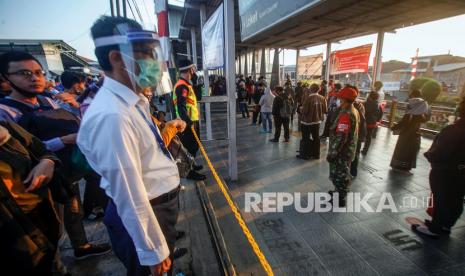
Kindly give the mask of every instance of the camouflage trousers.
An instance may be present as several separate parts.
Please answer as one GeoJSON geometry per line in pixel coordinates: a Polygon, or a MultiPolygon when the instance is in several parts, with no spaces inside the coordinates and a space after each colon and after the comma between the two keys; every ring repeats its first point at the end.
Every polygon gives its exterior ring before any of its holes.
{"type": "Polygon", "coordinates": [[[352,176],[351,178],[350,172],[351,162],[349,161],[339,159],[333,162],[330,162],[329,165],[330,169],[330,173],[329,177],[335,187],[335,188],[337,192],[346,194],[349,190],[349,185],[350,187],[352,176]]]}

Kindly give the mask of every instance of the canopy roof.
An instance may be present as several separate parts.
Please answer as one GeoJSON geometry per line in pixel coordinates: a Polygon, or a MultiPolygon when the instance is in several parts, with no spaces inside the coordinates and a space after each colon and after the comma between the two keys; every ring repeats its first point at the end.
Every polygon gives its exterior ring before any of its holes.
{"type": "MultiPolygon", "coordinates": [[[[318,1],[306,9],[273,24],[261,31],[251,36],[239,44],[250,46],[292,48],[302,48],[317,45],[331,41],[336,41],[376,33],[381,30],[388,32],[400,28],[459,15],[465,13],[465,1],[460,0],[341,0],[328,0],[324,1],[318,1]]],[[[457,26],[458,30],[462,26],[457,26]]]]}

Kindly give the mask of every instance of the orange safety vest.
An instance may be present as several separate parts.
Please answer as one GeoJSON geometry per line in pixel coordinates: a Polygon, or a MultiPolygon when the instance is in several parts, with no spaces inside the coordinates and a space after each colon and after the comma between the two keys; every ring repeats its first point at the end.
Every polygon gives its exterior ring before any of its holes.
{"type": "Polygon", "coordinates": [[[187,96],[186,99],[186,105],[187,113],[191,121],[198,121],[199,119],[199,111],[197,105],[197,99],[194,91],[191,85],[183,79],[179,79],[175,85],[174,87],[173,100],[175,111],[177,118],[181,118],[180,117],[177,104],[177,99],[176,90],[178,86],[183,85],[187,87],[189,91],[187,96]]]}

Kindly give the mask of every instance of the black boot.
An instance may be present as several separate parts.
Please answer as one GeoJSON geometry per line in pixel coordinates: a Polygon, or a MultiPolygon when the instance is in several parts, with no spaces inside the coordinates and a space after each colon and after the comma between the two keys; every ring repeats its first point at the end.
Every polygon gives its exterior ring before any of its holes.
{"type": "Polygon", "coordinates": [[[191,170],[187,176],[186,178],[192,180],[198,181],[205,180],[206,178],[206,176],[197,172],[193,170],[191,170]]]}

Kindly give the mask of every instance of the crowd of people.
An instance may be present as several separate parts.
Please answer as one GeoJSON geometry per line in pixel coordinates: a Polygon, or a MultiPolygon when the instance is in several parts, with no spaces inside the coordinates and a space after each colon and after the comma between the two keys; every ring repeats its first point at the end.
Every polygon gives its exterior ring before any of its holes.
{"type": "MultiPolygon", "coordinates": [[[[112,250],[126,268],[128,275],[160,275],[173,273],[172,260],[186,253],[186,248],[176,248],[176,242],[186,234],[176,229],[179,207],[180,179],[205,180],[206,176],[198,172],[203,168],[195,162],[199,147],[195,136],[199,136],[199,118],[198,102],[201,98],[202,81],[198,79],[194,63],[186,59],[178,61],[179,78],[174,87],[172,95],[176,120],[167,121],[154,102],[152,92],[161,79],[162,63],[158,60],[159,42],[155,33],[145,30],[136,22],[127,18],[102,16],[94,24],[91,29],[97,59],[104,73],[100,77],[88,76],[72,71],[65,71],[58,80],[48,80],[40,62],[28,52],[12,51],[0,55],[1,94],[0,99],[0,230],[2,269],[21,275],[32,273],[43,275],[66,272],[61,260],[58,242],[62,236],[61,225],[65,228],[77,259],[103,254],[112,250]],[[83,219],[103,218],[111,243],[89,243],[83,219]],[[85,183],[84,197],[81,201],[80,183],[85,183]]],[[[270,142],[278,143],[284,128],[284,142],[289,143],[293,120],[297,118],[302,135],[297,159],[320,160],[321,142],[329,141],[326,159],[329,163],[329,176],[335,187],[330,193],[334,203],[344,207],[352,179],[357,176],[358,156],[368,154],[383,114],[384,98],[381,82],[376,82],[366,100],[360,100],[357,87],[324,81],[309,85],[299,81],[294,88],[291,81],[271,89],[263,76],[257,80],[239,75],[236,80],[238,105],[243,119],[249,119],[252,110],[251,124],[261,126],[260,133],[276,132],[270,142]],[[320,135],[321,124],[324,132],[320,135]]],[[[460,119],[440,132],[425,155],[432,167],[430,181],[434,204],[432,219],[412,227],[416,232],[435,237],[448,233],[463,211],[465,156],[463,144],[465,137],[465,101],[457,108],[460,119]]],[[[393,133],[399,136],[390,167],[407,175],[415,167],[421,141],[420,126],[430,117],[430,108],[419,89],[410,92],[407,109],[401,121],[392,128],[393,133]]],[[[210,80],[215,95],[224,93],[226,79],[214,75],[210,80]]]]}
{"type": "Polygon", "coordinates": [[[199,147],[194,135],[199,133],[199,113],[197,102],[201,97],[201,82],[197,77],[195,64],[188,60],[178,60],[179,77],[172,94],[176,119],[167,122],[163,112],[159,112],[152,92],[160,81],[162,66],[158,56],[160,46],[157,34],[145,30],[135,21],[121,17],[102,16],[92,26],[91,33],[95,46],[95,54],[104,73],[100,76],[88,76],[75,71],[64,71],[58,79],[48,79],[42,63],[29,53],[14,50],[0,55],[1,94],[0,99],[0,169],[1,175],[0,230],[2,269],[21,275],[33,273],[38,275],[67,274],[66,268],[61,261],[58,242],[63,235],[61,225],[65,228],[73,247],[75,259],[81,259],[113,251],[125,266],[129,275],[173,275],[172,260],[187,253],[187,248],[177,248],[175,243],[186,234],[175,229],[179,210],[180,177],[203,181],[206,176],[198,172],[203,167],[194,163],[199,147]],[[83,224],[84,219],[98,219],[102,217],[112,243],[90,243],[83,224]],[[80,189],[84,184],[85,188],[83,201],[80,189]]]}
{"type": "MultiPolygon", "coordinates": [[[[262,128],[259,133],[272,133],[272,115],[274,123],[274,137],[269,141],[275,143],[280,141],[281,129],[284,129],[284,143],[289,142],[293,119],[295,112],[298,119],[298,129],[302,133],[297,158],[305,160],[320,160],[320,146],[329,138],[328,150],[326,159],[329,164],[329,177],[335,188],[330,191],[331,201],[340,206],[346,206],[346,199],[352,180],[357,177],[359,157],[368,154],[372,141],[376,136],[378,128],[381,124],[386,104],[382,81],[376,81],[365,99],[359,96],[358,87],[322,80],[320,84],[298,81],[294,88],[289,78],[283,86],[276,86],[271,90],[262,76],[254,86],[248,87],[247,82],[253,77],[244,78],[240,75],[236,77],[238,103],[243,118],[248,119],[248,98],[254,99],[252,103],[254,114],[251,124],[257,124],[255,113],[261,112],[262,128]],[[320,124],[324,124],[320,134],[320,124]]],[[[448,233],[462,213],[465,193],[465,153],[460,141],[465,141],[465,130],[463,126],[465,113],[465,101],[463,98],[457,113],[459,119],[438,134],[430,150],[426,152],[425,156],[431,164],[430,182],[433,200],[432,220],[425,221],[426,226],[415,224],[411,227],[416,232],[434,237],[448,233]]],[[[412,171],[415,167],[421,143],[421,125],[429,120],[431,113],[430,105],[422,98],[422,90],[410,90],[407,107],[401,120],[391,128],[392,134],[399,136],[392,156],[390,166],[394,172],[406,175],[413,175],[412,171]]]]}

